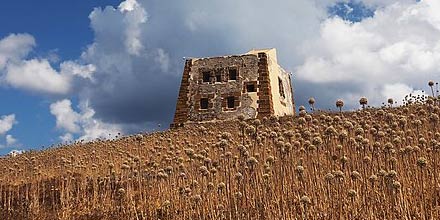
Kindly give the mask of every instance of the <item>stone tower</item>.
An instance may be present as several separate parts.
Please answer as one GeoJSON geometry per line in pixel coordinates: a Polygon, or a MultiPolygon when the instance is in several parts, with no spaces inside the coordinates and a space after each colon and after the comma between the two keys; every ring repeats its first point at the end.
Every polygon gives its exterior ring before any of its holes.
{"type": "Polygon", "coordinates": [[[260,50],[252,50],[245,54],[219,57],[187,59],[185,63],[174,120],[170,127],[178,127],[188,122],[203,122],[217,120],[225,120],[237,118],[240,115],[244,115],[246,119],[253,118],[261,118],[275,115],[273,116],[295,115],[293,93],[291,81],[291,75],[278,65],[276,53],[276,49],[262,49],[260,50]]]}

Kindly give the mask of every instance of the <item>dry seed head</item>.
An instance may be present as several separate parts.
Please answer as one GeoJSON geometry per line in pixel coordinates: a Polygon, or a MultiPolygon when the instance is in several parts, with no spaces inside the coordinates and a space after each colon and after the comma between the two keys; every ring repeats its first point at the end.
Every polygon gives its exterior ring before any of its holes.
{"type": "Polygon", "coordinates": [[[198,203],[202,201],[202,199],[201,195],[197,194],[198,195],[193,195],[195,196],[191,197],[191,199],[194,203],[198,203]]]}
{"type": "Polygon", "coordinates": [[[395,101],[391,98],[390,98],[387,100],[388,104],[392,105],[394,102],[395,101]]]}
{"type": "Polygon", "coordinates": [[[217,187],[219,191],[220,190],[224,190],[226,188],[226,184],[222,182],[220,182],[217,187]]]}
{"type": "Polygon", "coordinates": [[[168,200],[164,201],[162,204],[162,208],[166,209],[170,207],[171,206],[171,202],[168,200]]]}
{"type": "Polygon", "coordinates": [[[241,199],[243,196],[241,192],[236,192],[234,195],[236,199],[241,199]]]}
{"type": "Polygon", "coordinates": [[[125,189],[123,188],[119,188],[118,190],[118,194],[123,195],[125,194],[125,189]]]}
{"type": "Polygon", "coordinates": [[[180,178],[186,178],[186,174],[183,172],[182,171],[179,175],[180,178]]]}
{"type": "Polygon", "coordinates": [[[243,176],[240,172],[239,172],[235,174],[235,179],[238,181],[242,180],[243,176]]]}
{"type": "Polygon", "coordinates": [[[344,156],[342,156],[340,160],[342,164],[343,163],[344,164],[348,162],[349,158],[348,160],[348,157],[344,156]]]}
{"type": "Polygon", "coordinates": [[[254,165],[258,164],[258,160],[254,157],[251,157],[247,160],[247,164],[252,167],[252,166],[256,166],[254,165]]]}
{"type": "Polygon", "coordinates": [[[369,181],[372,182],[372,183],[377,181],[378,177],[376,175],[372,174],[369,178],[369,181]]]}
{"type": "Polygon", "coordinates": [[[393,185],[394,190],[399,191],[401,187],[401,185],[399,181],[393,181],[392,187],[393,185]]]}
{"type": "Polygon", "coordinates": [[[304,172],[304,167],[300,165],[295,168],[295,172],[299,175],[302,175],[304,172]]]}
{"type": "Polygon", "coordinates": [[[353,189],[352,189],[348,191],[348,196],[351,198],[355,198],[357,196],[357,192],[353,189]]]}
{"type": "Polygon", "coordinates": [[[427,162],[426,158],[422,157],[419,157],[417,161],[417,165],[421,168],[422,168],[426,167],[427,163],[427,162]]]}
{"type": "Polygon", "coordinates": [[[359,101],[360,105],[367,105],[368,103],[368,99],[365,97],[361,97],[359,101]]]}
{"type": "Polygon", "coordinates": [[[336,107],[338,108],[342,108],[344,105],[344,103],[342,99],[338,99],[336,102],[336,107]]]}
{"type": "Polygon", "coordinates": [[[354,180],[360,179],[361,178],[361,174],[360,173],[356,171],[352,171],[350,176],[352,176],[350,177],[354,180]]]}
{"type": "Polygon", "coordinates": [[[232,152],[229,151],[225,153],[226,158],[231,158],[232,156],[232,152]]]}
{"type": "Polygon", "coordinates": [[[371,158],[369,156],[366,156],[363,158],[363,162],[369,164],[371,162],[371,158]]]}
{"type": "Polygon", "coordinates": [[[391,179],[395,178],[397,176],[397,172],[395,170],[391,170],[386,174],[386,178],[387,177],[391,179]]]}
{"type": "Polygon", "coordinates": [[[307,196],[305,195],[300,198],[300,202],[304,205],[308,205],[311,204],[311,199],[307,196]]]}
{"type": "Polygon", "coordinates": [[[342,151],[343,146],[342,145],[338,145],[337,144],[336,149],[340,151],[341,149],[342,151]]]}
{"type": "Polygon", "coordinates": [[[209,190],[215,189],[214,188],[214,183],[210,182],[207,184],[208,191],[209,190]]]}
{"type": "Polygon", "coordinates": [[[321,138],[318,136],[316,137],[314,137],[312,141],[312,144],[316,146],[320,146],[323,142],[321,138]]]}
{"type": "Polygon", "coordinates": [[[339,179],[343,179],[344,177],[344,173],[340,170],[334,172],[334,176],[339,179]]]}
{"type": "Polygon", "coordinates": [[[387,173],[385,170],[381,169],[378,173],[378,176],[383,177],[388,174],[387,173]]]}
{"type": "Polygon", "coordinates": [[[327,182],[331,182],[333,180],[334,176],[332,173],[327,173],[324,178],[327,182]]]}
{"type": "Polygon", "coordinates": [[[269,164],[273,164],[275,160],[276,159],[272,156],[269,156],[266,160],[267,163],[269,164]]]}

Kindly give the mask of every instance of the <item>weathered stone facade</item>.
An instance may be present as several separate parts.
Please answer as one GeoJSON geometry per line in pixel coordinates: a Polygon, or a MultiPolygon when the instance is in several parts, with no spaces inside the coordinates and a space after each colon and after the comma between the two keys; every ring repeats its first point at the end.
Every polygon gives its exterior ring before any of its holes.
{"type": "Polygon", "coordinates": [[[261,118],[273,115],[277,116],[290,115],[294,115],[294,102],[290,74],[285,71],[277,64],[276,53],[276,49],[270,49],[266,50],[255,50],[243,55],[193,59],[186,60],[173,123],[170,127],[177,127],[189,122],[200,122],[216,120],[222,120],[233,119],[243,114],[246,118],[261,118]]]}

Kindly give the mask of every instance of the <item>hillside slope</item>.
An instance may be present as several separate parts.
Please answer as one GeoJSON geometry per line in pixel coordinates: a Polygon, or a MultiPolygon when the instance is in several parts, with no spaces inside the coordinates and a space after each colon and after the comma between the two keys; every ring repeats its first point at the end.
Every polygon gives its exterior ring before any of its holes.
{"type": "Polygon", "coordinates": [[[440,219],[439,157],[440,153],[439,105],[431,104],[417,104],[395,108],[371,109],[348,113],[323,113],[307,114],[301,111],[300,116],[247,121],[232,121],[189,125],[180,129],[146,135],[137,135],[110,141],[96,141],[89,143],[79,143],[38,152],[31,152],[12,158],[0,158],[0,219],[345,219],[440,219]]]}

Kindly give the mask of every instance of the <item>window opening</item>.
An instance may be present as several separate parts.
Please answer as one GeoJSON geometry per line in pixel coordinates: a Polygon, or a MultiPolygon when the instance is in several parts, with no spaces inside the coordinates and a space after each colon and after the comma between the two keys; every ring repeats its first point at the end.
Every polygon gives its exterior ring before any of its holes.
{"type": "Polygon", "coordinates": [[[235,107],[235,97],[231,96],[229,97],[227,97],[227,108],[231,108],[230,109],[235,107]]]}
{"type": "Polygon", "coordinates": [[[206,71],[202,73],[203,75],[203,82],[210,82],[210,75],[211,75],[209,71],[206,71]]]}
{"type": "Polygon", "coordinates": [[[246,90],[248,93],[252,92],[256,92],[256,89],[254,84],[247,84],[246,86],[246,90]]]}
{"type": "Polygon", "coordinates": [[[230,69],[229,70],[229,80],[237,80],[237,74],[238,76],[237,72],[238,73],[236,68],[232,68],[230,69]]]}
{"type": "Polygon", "coordinates": [[[278,77],[279,85],[279,92],[281,97],[285,98],[285,94],[284,90],[283,81],[279,78],[278,77]]]}
{"type": "Polygon", "coordinates": [[[201,98],[200,103],[200,109],[208,109],[208,105],[209,103],[208,98],[201,98]]]}
{"type": "Polygon", "coordinates": [[[222,82],[222,80],[221,73],[216,73],[216,82],[222,82]]]}

